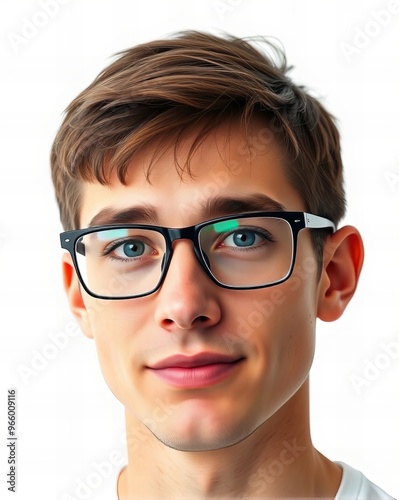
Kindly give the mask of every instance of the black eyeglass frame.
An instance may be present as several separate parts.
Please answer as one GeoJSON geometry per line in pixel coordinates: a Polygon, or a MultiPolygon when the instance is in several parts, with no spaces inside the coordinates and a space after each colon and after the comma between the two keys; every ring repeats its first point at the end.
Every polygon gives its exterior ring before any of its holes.
{"type": "Polygon", "coordinates": [[[304,212],[271,212],[255,212],[230,215],[208,220],[195,225],[181,228],[172,228],[142,224],[121,224],[97,226],[81,229],[68,231],[60,233],[60,239],[61,247],[69,252],[80,283],[88,294],[95,298],[106,300],[125,300],[147,296],[157,291],[161,286],[167,274],[173,253],[172,242],[182,239],[187,239],[192,241],[196,257],[209,278],[215,283],[223,288],[239,290],[248,290],[266,288],[280,284],[288,280],[292,274],[295,265],[297,250],[297,238],[300,231],[305,228],[314,229],[329,229],[335,232],[336,228],[333,222],[323,217],[304,212]],[[199,240],[200,231],[206,226],[220,222],[237,219],[257,217],[282,219],[289,223],[293,238],[293,249],[290,269],[286,276],[279,280],[268,284],[251,286],[241,286],[227,285],[218,281],[212,273],[206,261],[206,254],[201,251],[199,240]],[[166,248],[161,267],[161,275],[158,282],[150,291],[137,295],[123,297],[101,296],[88,289],[81,275],[76,255],[76,243],[81,237],[95,232],[123,228],[129,229],[146,229],[155,231],[162,234],[166,243],[166,248]]]}

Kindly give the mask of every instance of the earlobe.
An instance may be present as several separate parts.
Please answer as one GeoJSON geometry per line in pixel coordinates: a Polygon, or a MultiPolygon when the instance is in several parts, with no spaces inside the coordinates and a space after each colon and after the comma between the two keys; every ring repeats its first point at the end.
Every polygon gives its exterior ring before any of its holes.
{"type": "Polygon", "coordinates": [[[333,321],[339,318],[342,314],[355,292],[358,282],[363,263],[364,252],[362,239],[357,229],[351,226],[346,226],[327,237],[324,249],[323,266],[322,272],[319,284],[319,296],[317,316],[324,321],[333,321]]]}
{"type": "Polygon", "coordinates": [[[92,330],[86,306],[83,299],[82,292],[72,261],[71,256],[67,253],[65,253],[62,258],[62,266],[64,287],[66,292],[71,311],[77,320],[82,331],[89,338],[93,338],[92,330]]]}

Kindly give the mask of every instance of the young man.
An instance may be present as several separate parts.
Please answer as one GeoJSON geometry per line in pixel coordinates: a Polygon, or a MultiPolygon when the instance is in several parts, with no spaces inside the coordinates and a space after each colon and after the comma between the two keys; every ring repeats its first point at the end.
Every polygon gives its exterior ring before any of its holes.
{"type": "Polygon", "coordinates": [[[288,78],[284,55],[269,45],[276,55],[277,63],[244,40],[188,31],[168,40],[156,41],[127,50],[72,102],[52,148],[52,174],[65,232],[61,236],[64,280],[70,306],[85,335],[95,340],[101,367],[107,384],[126,409],[128,460],[109,499],[184,498],[258,498],[391,499],[361,474],[342,463],[332,463],[312,446],[309,427],[309,372],[314,354],[316,318],[329,322],[339,318],[355,292],[363,260],[363,245],[358,231],[350,226],[335,229],[345,210],[338,131],[328,111],[288,78]]]}

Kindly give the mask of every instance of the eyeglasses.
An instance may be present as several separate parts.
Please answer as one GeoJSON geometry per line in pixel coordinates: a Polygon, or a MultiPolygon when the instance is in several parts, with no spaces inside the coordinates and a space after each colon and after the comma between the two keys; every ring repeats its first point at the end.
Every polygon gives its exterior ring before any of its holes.
{"type": "Polygon", "coordinates": [[[201,266],[212,281],[224,288],[241,290],[264,288],[282,283],[291,276],[295,262],[298,232],[304,228],[336,230],[333,222],[325,218],[303,212],[256,212],[222,217],[184,228],[169,228],[142,224],[108,225],[64,232],[60,234],[61,247],[69,251],[80,282],[87,293],[96,298],[111,300],[137,298],[152,294],[159,289],[167,273],[173,253],[172,243],[180,239],[187,239],[192,241],[195,254],[201,266]]]}

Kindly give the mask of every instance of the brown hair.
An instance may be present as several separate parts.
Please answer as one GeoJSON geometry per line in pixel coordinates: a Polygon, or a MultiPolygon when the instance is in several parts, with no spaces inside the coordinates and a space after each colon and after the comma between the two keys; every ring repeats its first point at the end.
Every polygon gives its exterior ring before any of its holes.
{"type": "MultiPolygon", "coordinates": [[[[120,181],[124,183],[129,161],[133,154],[150,144],[158,144],[154,155],[174,138],[175,154],[185,133],[197,123],[202,125],[190,150],[191,156],[208,133],[221,123],[239,117],[245,127],[253,113],[263,115],[271,130],[279,140],[286,155],[286,173],[289,180],[303,197],[309,212],[326,217],[337,223],[346,212],[338,131],[332,117],[318,101],[307,93],[303,87],[295,85],[287,75],[288,69],[284,53],[273,44],[262,39],[262,43],[271,51],[273,58],[255,47],[259,39],[246,40],[226,35],[222,37],[194,31],[177,33],[169,39],[159,40],[137,46],[118,54],[118,58],[99,75],[90,86],[72,101],[52,147],[51,160],[52,175],[63,226],[67,229],[78,228],[80,205],[80,187],[83,181],[97,181],[106,185],[111,172],[116,171],[120,181]]],[[[319,257],[323,239],[312,231],[319,257]]],[[[189,168],[189,157],[185,166],[189,168]]]]}

